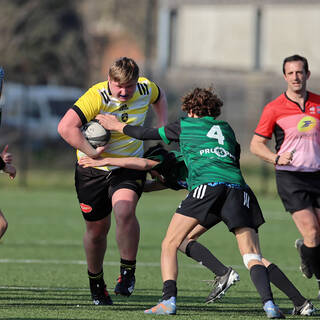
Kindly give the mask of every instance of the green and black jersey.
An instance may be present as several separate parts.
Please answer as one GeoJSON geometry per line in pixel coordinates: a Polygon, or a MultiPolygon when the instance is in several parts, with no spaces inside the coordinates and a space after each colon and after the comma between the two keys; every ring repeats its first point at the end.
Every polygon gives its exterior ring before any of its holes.
{"type": "MultiPolygon", "coordinates": [[[[167,154],[153,169],[160,173],[165,179],[164,185],[174,190],[187,189],[188,170],[185,164],[183,156],[180,152],[176,151],[171,151],[167,153],[167,154]]],[[[156,160],[160,159],[153,159],[156,160]]]]}
{"type": "Polygon", "coordinates": [[[224,121],[216,120],[212,117],[193,118],[189,117],[184,117],[177,121],[157,129],[138,127],[128,125],[124,127],[124,133],[132,137],[143,140],[162,140],[168,144],[172,141],[178,142],[188,171],[188,180],[187,178],[188,189],[191,190],[202,184],[209,183],[223,183],[239,185],[245,187],[246,185],[241,172],[239,163],[240,153],[240,145],[238,144],[233,130],[228,123],[224,121]]]}
{"type": "Polygon", "coordinates": [[[167,151],[160,143],[150,148],[144,153],[143,157],[159,162],[151,169],[158,172],[164,179],[163,184],[167,187],[174,190],[187,189],[187,185],[186,181],[188,176],[188,171],[183,158],[182,154],[178,151],[167,151]]]}

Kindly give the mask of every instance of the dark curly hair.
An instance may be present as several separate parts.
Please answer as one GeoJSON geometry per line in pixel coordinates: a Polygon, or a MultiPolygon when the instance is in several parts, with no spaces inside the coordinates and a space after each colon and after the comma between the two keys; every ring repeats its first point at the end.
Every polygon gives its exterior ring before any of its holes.
{"type": "Polygon", "coordinates": [[[182,97],[182,107],[181,105],[182,110],[188,113],[191,112],[200,117],[209,116],[214,117],[218,117],[221,113],[221,107],[223,106],[223,102],[217,95],[214,91],[212,87],[208,88],[196,88],[182,97]]]}

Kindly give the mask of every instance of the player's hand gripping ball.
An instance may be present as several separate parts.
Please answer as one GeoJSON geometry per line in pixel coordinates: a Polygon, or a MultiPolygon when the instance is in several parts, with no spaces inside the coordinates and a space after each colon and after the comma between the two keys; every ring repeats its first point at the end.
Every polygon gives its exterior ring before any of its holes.
{"type": "Polygon", "coordinates": [[[110,139],[111,134],[109,130],[106,129],[95,120],[93,120],[83,125],[83,126],[81,130],[84,136],[88,141],[94,148],[100,147],[106,145],[110,139]]]}

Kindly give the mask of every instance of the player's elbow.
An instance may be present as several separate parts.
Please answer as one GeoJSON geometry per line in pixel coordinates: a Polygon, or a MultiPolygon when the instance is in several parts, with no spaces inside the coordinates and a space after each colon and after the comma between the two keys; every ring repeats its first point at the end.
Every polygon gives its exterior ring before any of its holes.
{"type": "Polygon", "coordinates": [[[251,140],[250,147],[249,148],[251,153],[255,154],[255,147],[253,142],[251,140]]]}
{"type": "Polygon", "coordinates": [[[65,138],[68,134],[68,127],[66,125],[65,126],[63,122],[60,122],[58,125],[57,130],[59,134],[62,138],[65,138]]]}
{"type": "Polygon", "coordinates": [[[253,138],[250,143],[250,147],[249,148],[251,153],[255,155],[258,155],[259,146],[257,142],[256,142],[254,138],[253,138]]]}
{"type": "Polygon", "coordinates": [[[63,125],[62,127],[61,122],[58,124],[57,131],[59,134],[61,136],[63,132],[63,125]]]}

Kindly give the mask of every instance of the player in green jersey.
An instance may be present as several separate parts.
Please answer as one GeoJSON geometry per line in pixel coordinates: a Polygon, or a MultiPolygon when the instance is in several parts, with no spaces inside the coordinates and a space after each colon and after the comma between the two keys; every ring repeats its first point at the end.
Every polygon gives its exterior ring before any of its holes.
{"type": "Polygon", "coordinates": [[[240,148],[232,129],[227,122],[215,120],[220,114],[223,103],[211,89],[197,88],[182,98],[182,109],[189,115],[159,129],[145,128],[139,128],[121,123],[113,116],[98,115],[97,119],[105,128],[122,132],[127,135],[143,140],[162,140],[168,143],[175,141],[179,143],[188,171],[188,188],[190,192],[187,197],[183,200],[173,216],[162,244],[161,267],[163,282],[163,294],[161,302],[144,313],[151,314],[175,314],[177,290],[176,283],[178,271],[177,258],[177,251],[183,240],[196,225],[204,223],[210,217],[220,218],[235,235],[244,264],[250,271],[251,278],[261,298],[264,310],[269,318],[284,318],[283,314],[274,302],[267,269],[263,263],[257,232],[259,227],[264,221],[259,205],[252,191],[247,186],[242,176],[239,164],[240,148]]]}
{"type": "MultiPolygon", "coordinates": [[[[91,167],[109,165],[117,166],[137,170],[148,170],[153,179],[147,180],[144,186],[144,192],[156,191],[168,188],[174,190],[187,189],[186,178],[187,180],[188,171],[186,167],[181,153],[177,151],[168,151],[160,144],[149,148],[144,154],[144,158],[131,157],[117,158],[109,158],[93,159],[89,157],[83,157],[78,160],[79,165],[86,167],[91,167]]],[[[195,261],[199,262],[210,270],[215,275],[215,279],[211,281],[209,279],[208,284],[212,286],[212,289],[206,300],[208,304],[222,297],[225,293],[235,282],[239,280],[239,276],[237,272],[230,267],[226,266],[221,262],[205,247],[195,240],[214,225],[221,221],[217,219],[208,219],[203,226],[199,225],[195,227],[181,244],[179,250],[195,261]]]]}
{"type": "MultiPolygon", "coordinates": [[[[169,188],[174,190],[187,189],[186,179],[188,175],[188,171],[186,167],[181,153],[177,151],[172,151],[168,152],[161,144],[149,148],[144,154],[144,158],[129,157],[121,158],[112,158],[94,159],[87,157],[79,158],[78,163],[84,167],[93,167],[98,166],[111,165],[138,170],[148,170],[154,179],[145,181],[144,192],[154,191],[169,188]]],[[[197,241],[200,236],[214,226],[222,221],[215,217],[210,219],[203,225],[198,224],[187,236],[183,241],[179,247],[180,251],[209,269],[215,276],[214,281],[207,281],[213,286],[212,290],[206,299],[206,303],[210,303],[222,297],[229,288],[239,279],[239,275],[230,267],[226,266],[219,260],[205,247],[197,241]]],[[[315,311],[314,307],[311,302],[306,299],[279,268],[278,266],[262,257],[262,261],[268,271],[270,281],[285,294],[287,295],[294,305],[293,314],[304,315],[312,315],[315,311]]]]}

